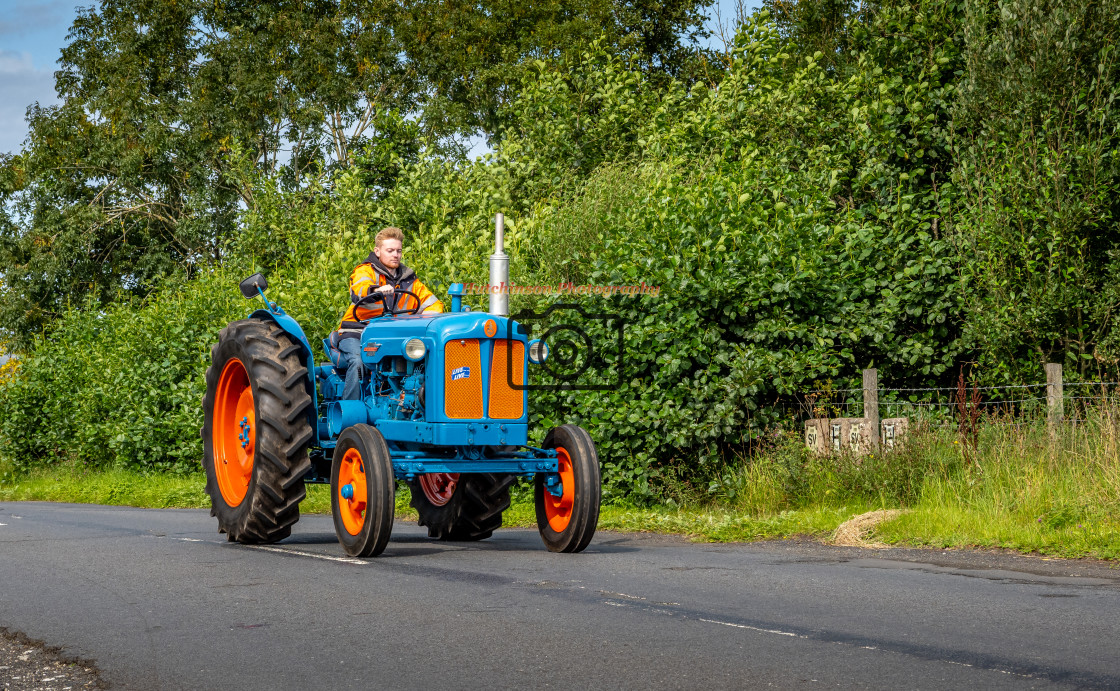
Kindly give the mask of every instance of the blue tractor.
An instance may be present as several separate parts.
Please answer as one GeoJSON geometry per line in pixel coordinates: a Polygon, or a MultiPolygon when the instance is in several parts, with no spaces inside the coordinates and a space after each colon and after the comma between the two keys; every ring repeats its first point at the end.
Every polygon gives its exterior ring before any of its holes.
{"type": "MultiPolygon", "coordinates": [[[[470,541],[485,539],[502,523],[502,514],[510,505],[510,489],[519,477],[534,478],[537,523],[544,545],[553,552],[578,552],[587,547],[597,528],[601,494],[600,471],[595,445],[586,431],[572,424],[550,429],[540,449],[529,444],[527,387],[530,368],[548,357],[546,344],[528,340],[514,319],[471,310],[462,303],[463,284],[452,284],[450,312],[439,314],[401,313],[388,307],[363,328],[360,338],[363,368],[361,400],[342,400],[345,361],[328,338],[323,341],[327,361],[316,365],[311,345],[298,323],[264,295],[268,282],[258,273],[240,283],[246,298],[262,297],[266,306],[222,329],[206,374],[204,461],[213,514],[230,541],[267,544],[289,537],[308,483],[330,483],[335,532],[347,555],[374,557],[386,548],[392,529],[397,481],[407,482],[420,523],[436,539],[470,541]]],[[[377,292],[365,300],[381,299],[377,292]]]]}

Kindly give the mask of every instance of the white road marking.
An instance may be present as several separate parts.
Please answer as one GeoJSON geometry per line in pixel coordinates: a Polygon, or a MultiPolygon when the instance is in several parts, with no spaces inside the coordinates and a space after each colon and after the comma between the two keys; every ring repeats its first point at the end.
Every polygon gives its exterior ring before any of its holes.
{"type": "Polygon", "coordinates": [[[618,597],[631,600],[641,601],[645,601],[646,598],[638,596],[631,595],[623,593],[607,591],[600,591],[600,594],[610,597],[618,597]]]}
{"type": "Polygon", "coordinates": [[[705,619],[700,619],[700,621],[737,628],[751,630],[759,632],[799,638],[806,638],[806,637],[795,633],[778,630],[767,629],[729,622],[705,619]]]}
{"type": "Polygon", "coordinates": [[[260,545],[240,545],[241,547],[284,554],[289,554],[306,557],[330,561],[358,565],[368,565],[370,562],[354,558],[344,557],[338,557],[291,549],[260,545]]]}
{"type": "Polygon", "coordinates": [[[332,556],[288,548],[260,545],[235,544],[183,537],[176,537],[175,540],[188,542],[217,544],[279,553],[356,565],[369,565],[369,561],[353,558],[332,556]]]}
{"type": "MultiPolygon", "coordinates": [[[[808,639],[808,636],[785,631],[768,629],[735,623],[700,618],[699,621],[759,632],[804,639],[808,639]]],[[[996,668],[986,668],[987,670],[1003,674],[1024,678],[1034,678],[1033,675],[1017,673],[996,668]]],[[[971,664],[942,659],[937,661],[949,664],[972,668],[975,666],[971,664]]],[[[880,648],[873,646],[858,646],[862,649],[879,651],[880,648]]],[[[846,646],[851,644],[840,641],[833,641],[833,643],[846,646]]],[[[616,606],[625,606],[620,604],[616,606]]]]}

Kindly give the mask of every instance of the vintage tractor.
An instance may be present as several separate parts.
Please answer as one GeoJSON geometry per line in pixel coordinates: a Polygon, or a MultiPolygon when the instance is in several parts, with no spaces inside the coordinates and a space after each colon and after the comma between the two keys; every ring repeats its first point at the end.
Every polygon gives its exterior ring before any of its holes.
{"type": "Polygon", "coordinates": [[[323,340],[328,361],[316,365],[310,344],[298,322],[265,297],[266,279],[257,273],[239,285],[245,298],[262,297],[266,306],[222,329],[206,374],[204,461],[213,514],[231,542],[271,543],[289,536],[308,483],[330,483],[335,532],[347,555],[374,557],[385,549],[392,529],[397,480],[407,482],[420,523],[434,539],[470,541],[485,539],[502,523],[502,513],[510,506],[510,488],[519,477],[534,478],[537,525],[546,548],[555,552],[578,552],[587,547],[597,527],[601,495],[599,463],[593,441],[583,428],[567,424],[549,430],[540,449],[529,444],[527,383],[530,367],[547,359],[548,347],[539,340],[529,341],[515,321],[503,315],[470,311],[462,302],[463,284],[450,286],[450,312],[438,314],[398,312],[386,300],[382,316],[369,321],[360,336],[363,370],[360,400],[342,400],[344,361],[328,339],[323,340]]]}

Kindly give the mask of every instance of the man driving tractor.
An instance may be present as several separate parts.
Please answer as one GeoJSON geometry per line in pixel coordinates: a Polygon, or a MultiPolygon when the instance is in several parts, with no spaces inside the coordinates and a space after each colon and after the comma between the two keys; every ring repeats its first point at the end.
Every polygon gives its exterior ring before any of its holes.
{"type": "Polygon", "coordinates": [[[413,270],[401,263],[403,251],[403,232],[397,227],[385,227],[376,234],[374,251],[352,270],[349,280],[351,304],[342,318],[339,328],[331,337],[332,345],[338,349],[347,364],[342,399],[355,400],[360,399],[361,349],[359,336],[369,320],[382,315],[387,304],[391,313],[415,309],[417,313],[442,313],[445,306],[416,276],[413,270]],[[380,299],[365,299],[375,293],[380,293],[380,299]]]}

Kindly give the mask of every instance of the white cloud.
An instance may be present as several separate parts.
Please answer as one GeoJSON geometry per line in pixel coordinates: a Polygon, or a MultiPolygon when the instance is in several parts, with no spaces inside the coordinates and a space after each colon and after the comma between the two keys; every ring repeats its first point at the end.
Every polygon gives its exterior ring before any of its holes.
{"type": "Polygon", "coordinates": [[[12,6],[8,7],[0,18],[0,37],[36,35],[45,29],[73,18],[74,7],[82,5],[71,0],[15,0],[12,6]]]}
{"type": "Polygon", "coordinates": [[[54,90],[53,70],[36,68],[29,53],[4,50],[0,50],[0,153],[17,151],[21,148],[28,131],[25,117],[28,106],[35,102],[45,106],[59,103],[54,90]]]}

